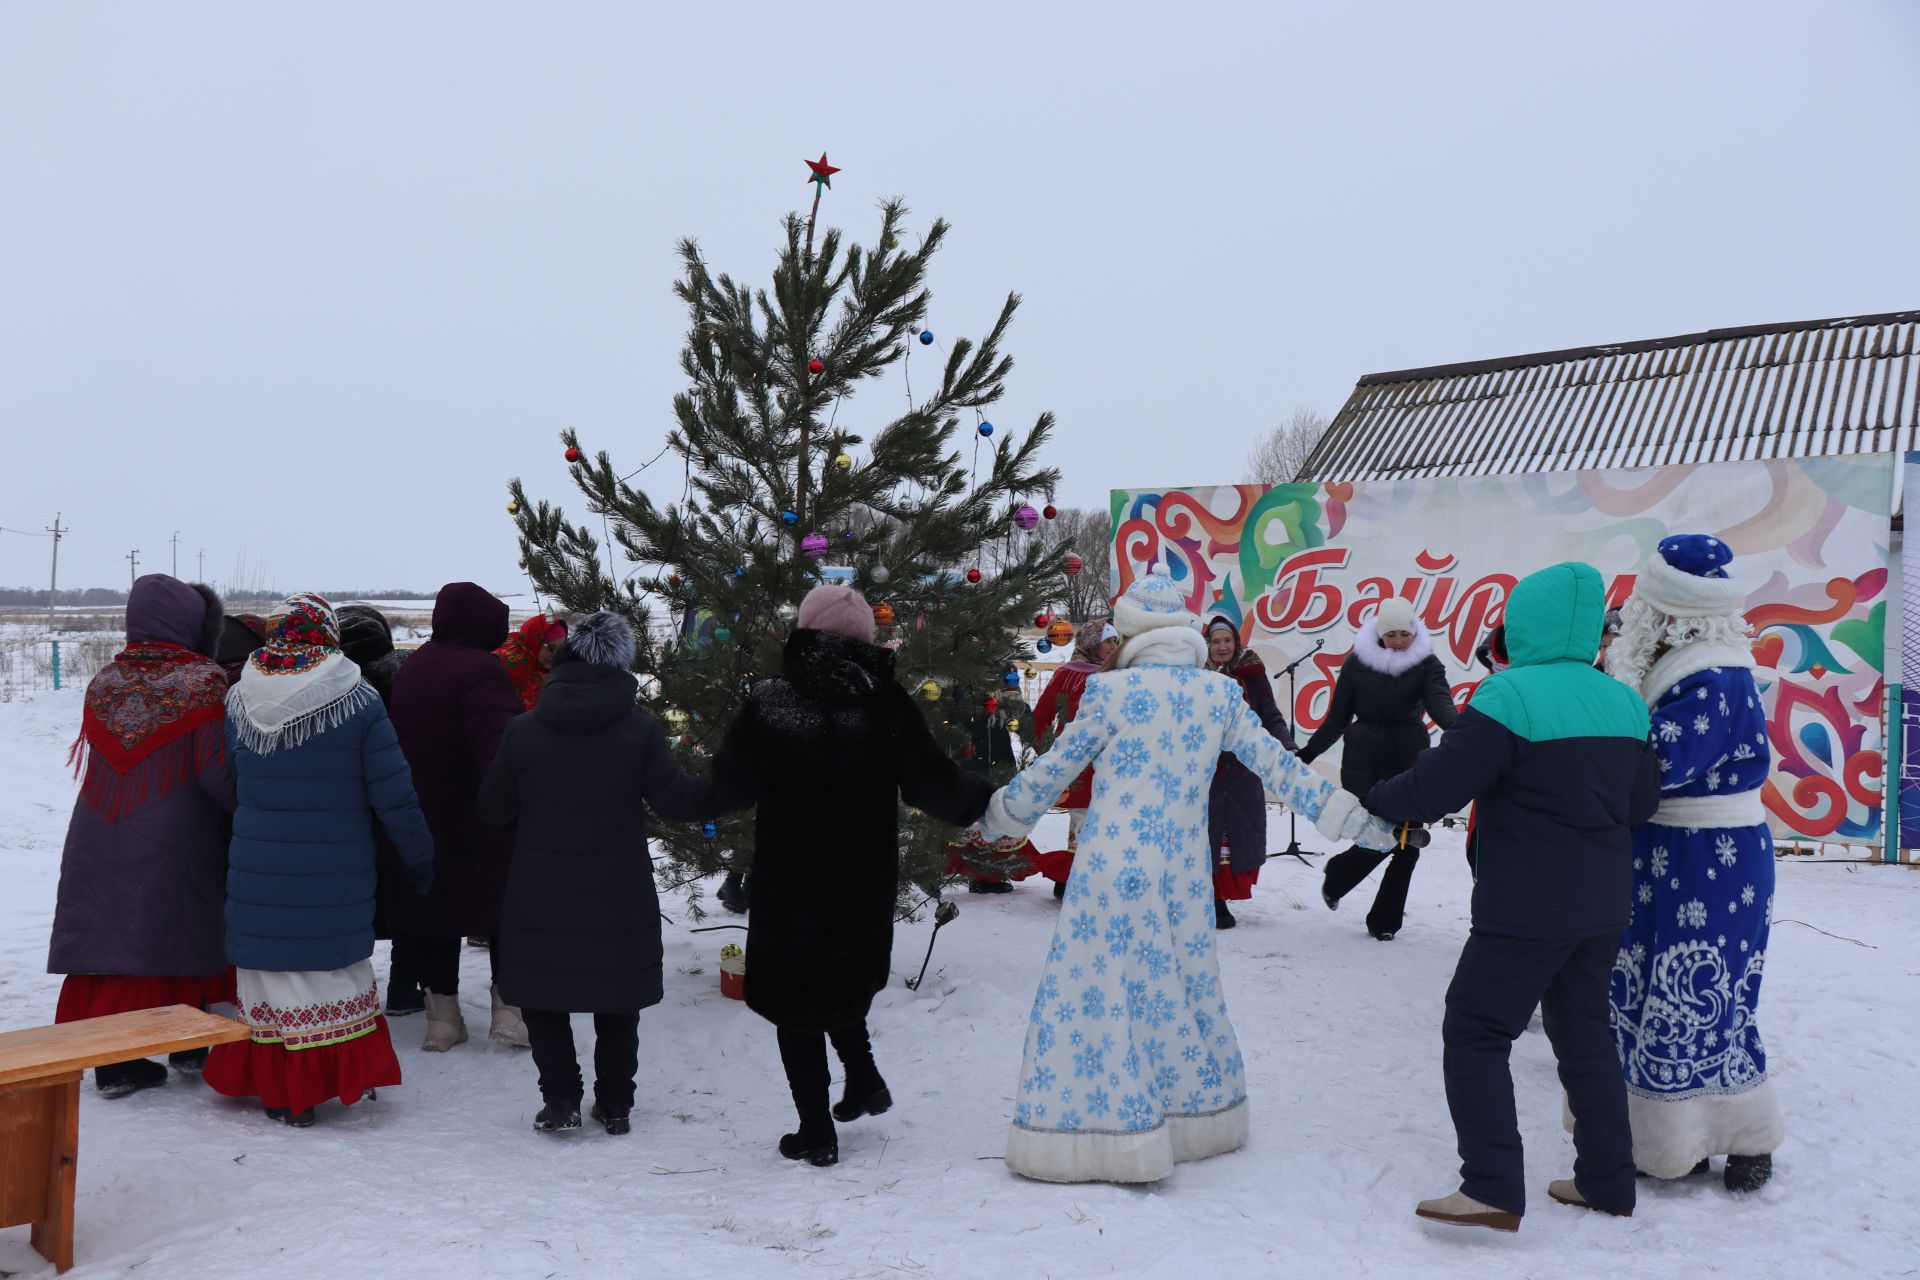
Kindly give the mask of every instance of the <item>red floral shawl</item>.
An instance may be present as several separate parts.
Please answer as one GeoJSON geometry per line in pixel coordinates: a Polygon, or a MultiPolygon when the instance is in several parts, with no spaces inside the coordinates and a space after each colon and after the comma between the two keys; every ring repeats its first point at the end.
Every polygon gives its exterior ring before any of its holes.
{"type": "Polygon", "coordinates": [[[116,821],[143,804],[163,797],[175,786],[192,779],[224,755],[224,734],[195,732],[225,720],[226,678],[218,664],[181,646],[162,642],[131,643],[88,685],[80,733],[68,758],[82,778],[81,799],[109,821],[116,821]]]}

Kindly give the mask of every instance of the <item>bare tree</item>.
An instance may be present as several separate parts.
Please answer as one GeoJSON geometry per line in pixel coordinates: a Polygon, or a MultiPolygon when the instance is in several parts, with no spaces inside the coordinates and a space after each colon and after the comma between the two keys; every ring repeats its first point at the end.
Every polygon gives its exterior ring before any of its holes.
{"type": "Polygon", "coordinates": [[[1056,608],[1074,623],[1109,614],[1112,592],[1109,560],[1112,537],[1111,517],[1107,510],[1095,508],[1064,508],[1055,519],[1042,527],[1049,546],[1070,549],[1081,557],[1082,567],[1078,574],[1064,577],[1056,608]]]}
{"type": "Polygon", "coordinates": [[[1251,480],[1268,486],[1297,482],[1314,449],[1329,426],[1329,419],[1310,406],[1300,405],[1295,408],[1289,418],[1276,426],[1247,456],[1246,469],[1251,480]]]}

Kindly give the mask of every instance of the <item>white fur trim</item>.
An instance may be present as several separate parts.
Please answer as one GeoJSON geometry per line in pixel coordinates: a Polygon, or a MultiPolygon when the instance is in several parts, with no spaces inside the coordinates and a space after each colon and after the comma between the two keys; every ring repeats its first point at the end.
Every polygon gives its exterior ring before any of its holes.
{"type": "Polygon", "coordinates": [[[1003,786],[995,791],[990,799],[986,810],[976,824],[984,838],[991,842],[1029,834],[1035,824],[1023,824],[1011,815],[1004,800],[1006,788],[1003,786]]]}
{"type": "Polygon", "coordinates": [[[1375,620],[1371,619],[1363,624],[1356,636],[1351,657],[1366,667],[1379,673],[1396,676],[1411,670],[1433,654],[1432,641],[1425,628],[1415,624],[1414,640],[1407,650],[1398,652],[1389,649],[1380,641],[1375,620]]]}
{"type": "Polygon", "coordinates": [[[1664,797],[1650,822],[1666,827],[1690,830],[1750,827],[1764,824],[1767,819],[1759,788],[1742,792],[1700,797],[1664,797]]]}
{"type": "Polygon", "coordinates": [[[1200,633],[1189,626],[1164,626],[1142,633],[1136,633],[1124,643],[1117,656],[1115,666],[1122,669],[1140,665],[1158,665],[1182,667],[1203,667],[1208,659],[1207,643],[1200,633]]]}
{"type": "Polygon", "coordinates": [[[1684,1177],[1702,1158],[1718,1155],[1770,1155],[1784,1140],[1784,1119],[1770,1081],[1763,1079],[1756,1087],[1737,1094],[1692,1094],[1678,1098],[1662,1098],[1628,1088],[1628,1105],[1636,1167],[1656,1178],[1684,1177]]]}
{"type": "Polygon", "coordinates": [[[1019,1175],[1045,1181],[1066,1183],[1089,1182],[1139,1183],[1159,1181],[1172,1174],[1176,1162],[1202,1159],[1240,1148],[1250,1134],[1250,1109],[1245,1098],[1222,1111],[1196,1116],[1169,1115],[1160,1127],[1142,1132],[1071,1132],[1010,1126],[1005,1165],[1019,1175]]]}
{"type": "Polygon", "coordinates": [[[1346,791],[1336,791],[1325,800],[1319,814],[1313,821],[1317,829],[1328,838],[1338,843],[1346,842],[1363,827],[1367,816],[1358,798],[1346,791]]]}
{"type": "MultiPolygon", "coordinates": [[[[1784,1119],[1769,1078],[1763,1077],[1754,1087],[1737,1093],[1694,1092],[1679,1097],[1656,1095],[1628,1086],[1627,1097],[1635,1167],[1649,1176],[1666,1179],[1685,1177],[1701,1160],[1718,1155],[1769,1155],[1784,1142],[1784,1119]]],[[[1575,1120],[1562,1093],[1562,1126],[1572,1134],[1575,1120]]]]}
{"type": "Polygon", "coordinates": [[[1670,650],[1654,663],[1641,683],[1640,692],[1649,707],[1655,707],[1677,683],[1689,676],[1715,668],[1753,669],[1755,664],[1750,646],[1721,644],[1702,640],[1670,650]]]}
{"type": "Polygon", "coordinates": [[[1736,579],[1700,577],[1677,569],[1656,553],[1643,567],[1635,583],[1634,593],[1661,612],[1671,617],[1706,617],[1739,613],[1745,604],[1747,591],[1736,579]]]}

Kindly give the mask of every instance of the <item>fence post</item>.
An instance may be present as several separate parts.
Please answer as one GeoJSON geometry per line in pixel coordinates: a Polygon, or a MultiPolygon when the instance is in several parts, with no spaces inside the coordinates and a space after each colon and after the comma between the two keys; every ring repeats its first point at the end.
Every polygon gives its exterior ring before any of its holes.
{"type": "Polygon", "coordinates": [[[55,639],[52,643],[52,679],[54,691],[59,691],[61,687],[60,654],[59,640],[55,639]]]}

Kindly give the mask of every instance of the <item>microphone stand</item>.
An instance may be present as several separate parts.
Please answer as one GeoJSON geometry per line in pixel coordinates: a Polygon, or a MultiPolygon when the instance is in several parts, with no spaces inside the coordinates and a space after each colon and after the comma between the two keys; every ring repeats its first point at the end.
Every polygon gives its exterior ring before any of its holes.
{"type": "MultiPolygon", "coordinates": [[[[1288,709],[1291,714],[1297,707],[1297,669],[1325,646],[1325,639],[1315,641],[1314,647],[1272,677],[1276,682],[1284,675],[1289,684],[1289,698],[1288,709]]],[[[1307,861],[1308,853],[1301,848],[1297,836],[1297,815],[1290,805],[1288,810],[1290,842],[1286,849],[1282,850],[1277,856],[1291,856],[1310,868],[1313,864],[1307,861]]],[[[1297,736],[1298,731],[1290,713],[1288,723],[1297,736]]]]}

